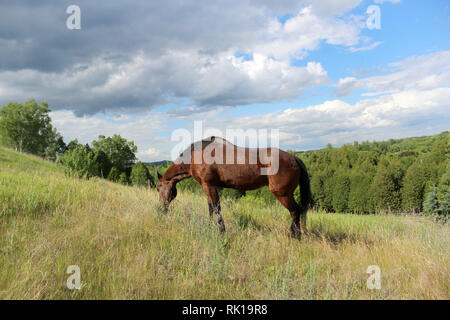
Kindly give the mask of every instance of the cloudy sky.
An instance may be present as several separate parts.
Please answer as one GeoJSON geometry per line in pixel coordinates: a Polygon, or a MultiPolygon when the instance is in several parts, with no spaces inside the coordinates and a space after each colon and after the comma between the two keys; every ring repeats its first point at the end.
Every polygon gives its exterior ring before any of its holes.
{"type": "Polygon", "coordinates": [[[171,139],[172,131],[181,128],[192,130],[195,121],[202,120],[205,127],[215,128],[225,133],[225,129],[279,129],[281,148],[300,150],[320,148],[328,143],[339,145],[357,140],[376,140],[433,134],[450,129],[450,10],[448,1],[382,0],[367,1],[355,0],[266,0],[152,0],[104,1],[80,0],[0,1],[0,105],[10,101],[23,102],[30,98],[49,103],[54,124],[68,142],[76,137],[81,142],[92,142],[99,134],[110,135],[117,133],[137,143],[140,159],[146,161],[170,159],[170,151],[178,142],[171,139]],[[67,7],[74,4],[81,8],[81,30],[71,30],[66,27],[67,7]],[[366,9],[375,4],[380,10],[381,29],[368,28],[367,20],[373,21],[366,9]]]}

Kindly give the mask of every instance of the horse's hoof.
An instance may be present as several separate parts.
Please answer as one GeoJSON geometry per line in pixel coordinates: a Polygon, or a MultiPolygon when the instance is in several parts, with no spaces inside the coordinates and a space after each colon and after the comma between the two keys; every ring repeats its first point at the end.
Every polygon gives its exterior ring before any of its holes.
{"type": "Polygon", "coordinates": [[[301,231],[296,229],[292,229],[291,227],[291,233],[290,233],[292,238],[294,238],[298,240],[301,240],[301,231]]]}
{"type": "Polygon", "coordinates": [[[301,239],[301,235],[299,234],[291,234],[291,237],[295,239],[300,241],[301,239]]]}

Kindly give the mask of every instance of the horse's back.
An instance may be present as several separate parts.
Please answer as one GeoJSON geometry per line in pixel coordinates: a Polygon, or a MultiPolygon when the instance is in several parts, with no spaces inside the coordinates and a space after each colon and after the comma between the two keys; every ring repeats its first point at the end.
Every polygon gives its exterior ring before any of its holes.
{"type": "Polygon", "coordinates": [[[269,180],[275,181],[282,180],[288,175],[292,175],[292,171],[297,169],[297,164],[294,157],[288,153],[276,148],[247,148],[236,146],[225,140],[220,138],[216,138],[204,146],[203,150],[191,150],[191,174],[197,182],[215,186],[233,188],[243,190],[249,190],[256,189],[269,184],[269,180]]]}

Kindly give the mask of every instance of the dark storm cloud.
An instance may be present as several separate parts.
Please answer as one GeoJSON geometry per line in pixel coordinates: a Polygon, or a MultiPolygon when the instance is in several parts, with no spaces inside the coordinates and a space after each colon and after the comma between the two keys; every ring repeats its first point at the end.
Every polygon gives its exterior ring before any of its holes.
{"type": "Polygon", "coordinates": [[[5,70],[14,70],[28,68],[44,71],[58,71],[68,68],[77,63],[89,62],[93,57],[104,56],[112,56],[125,59],[138,50],[142,50],[151,55],[158,56],[169,50],[200,48],[205,52],[222,51],[250,36],[265,23],[264,10],[245,5],[245,1],[239,7],[250,11],[238,13],[227,1],[186,1],[110,1],[106,2],[90,1],[39,1],[20,1],[1,4],[0,19],[0,40],[2,45],[0,54],[1,68],[5,70]],[[82,29],[78,31],[66,29],[66,8],[72,4],[80,5],[82,15],[82,29]]]}
{"type": "MultiPolygon", "coordinates": [[[[310,1],[266,1],[248,0],[232,1],[228,0],[208,1],[189,0],[177,1],[86,1],[26,0],[0,3],[0,104],[12,100],[24,100],[30,97],[48,101],[53,109],[72,109],[78,114],[92,114],[104,111],[130,111],[147,110],[166,103],[169,98],[186,99],[200,108],[238,105],[259,102],[270,102],[297,97],[307,87],[319,85],[327,80],[326,72],[318,68],[292,67],[289,63],[262,59],[259,64],[245,64],[229,59],[235,51],[245,52],[270,40],[270,20],[288,13],[295,13],[310,1]],[[67,30],[66,25],[66,8],[73,3],[81,7],[81,30],[67,30]]],[[[317,2],[317,12],[321,14],[329,1],[324,0],[317,2]]],[[[347,0],[348,6],[353,6],[359,0],[347,0]]]]}

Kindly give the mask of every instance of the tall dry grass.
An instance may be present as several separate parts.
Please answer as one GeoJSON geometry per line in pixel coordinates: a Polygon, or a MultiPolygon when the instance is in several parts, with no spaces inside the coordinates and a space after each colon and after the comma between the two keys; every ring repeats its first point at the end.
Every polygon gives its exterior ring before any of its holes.
{"type": "Polygon", "coordinates": [[[0,298],[9,299],[238,299],[449,299],[450,274],[449,227],[424,218],[414,217],[343,215],[309,212],[308,225],[311,233],[300,241],[289,238],[288,231],[290,222],[288,212],[279,205],[269,206],[252,201],[222,201],[223,213],[227,228],[226,235],[219,235],[217,225],[209,220],[205,197],[181,192],[167,214],[160,211],[155,190],[122,186],[98,179],[86,181],[66,177],[60,167],[34,157],[22,155],[0,148],[0,298]],[[69,291],[66,286],[68,265],[79,265],[81,272],[82,289],[69,291]],[[365,284],[369,276],[366,272],[368,265],[378,265],[381,269],[381,290],[369,290],[365,284]]]}

